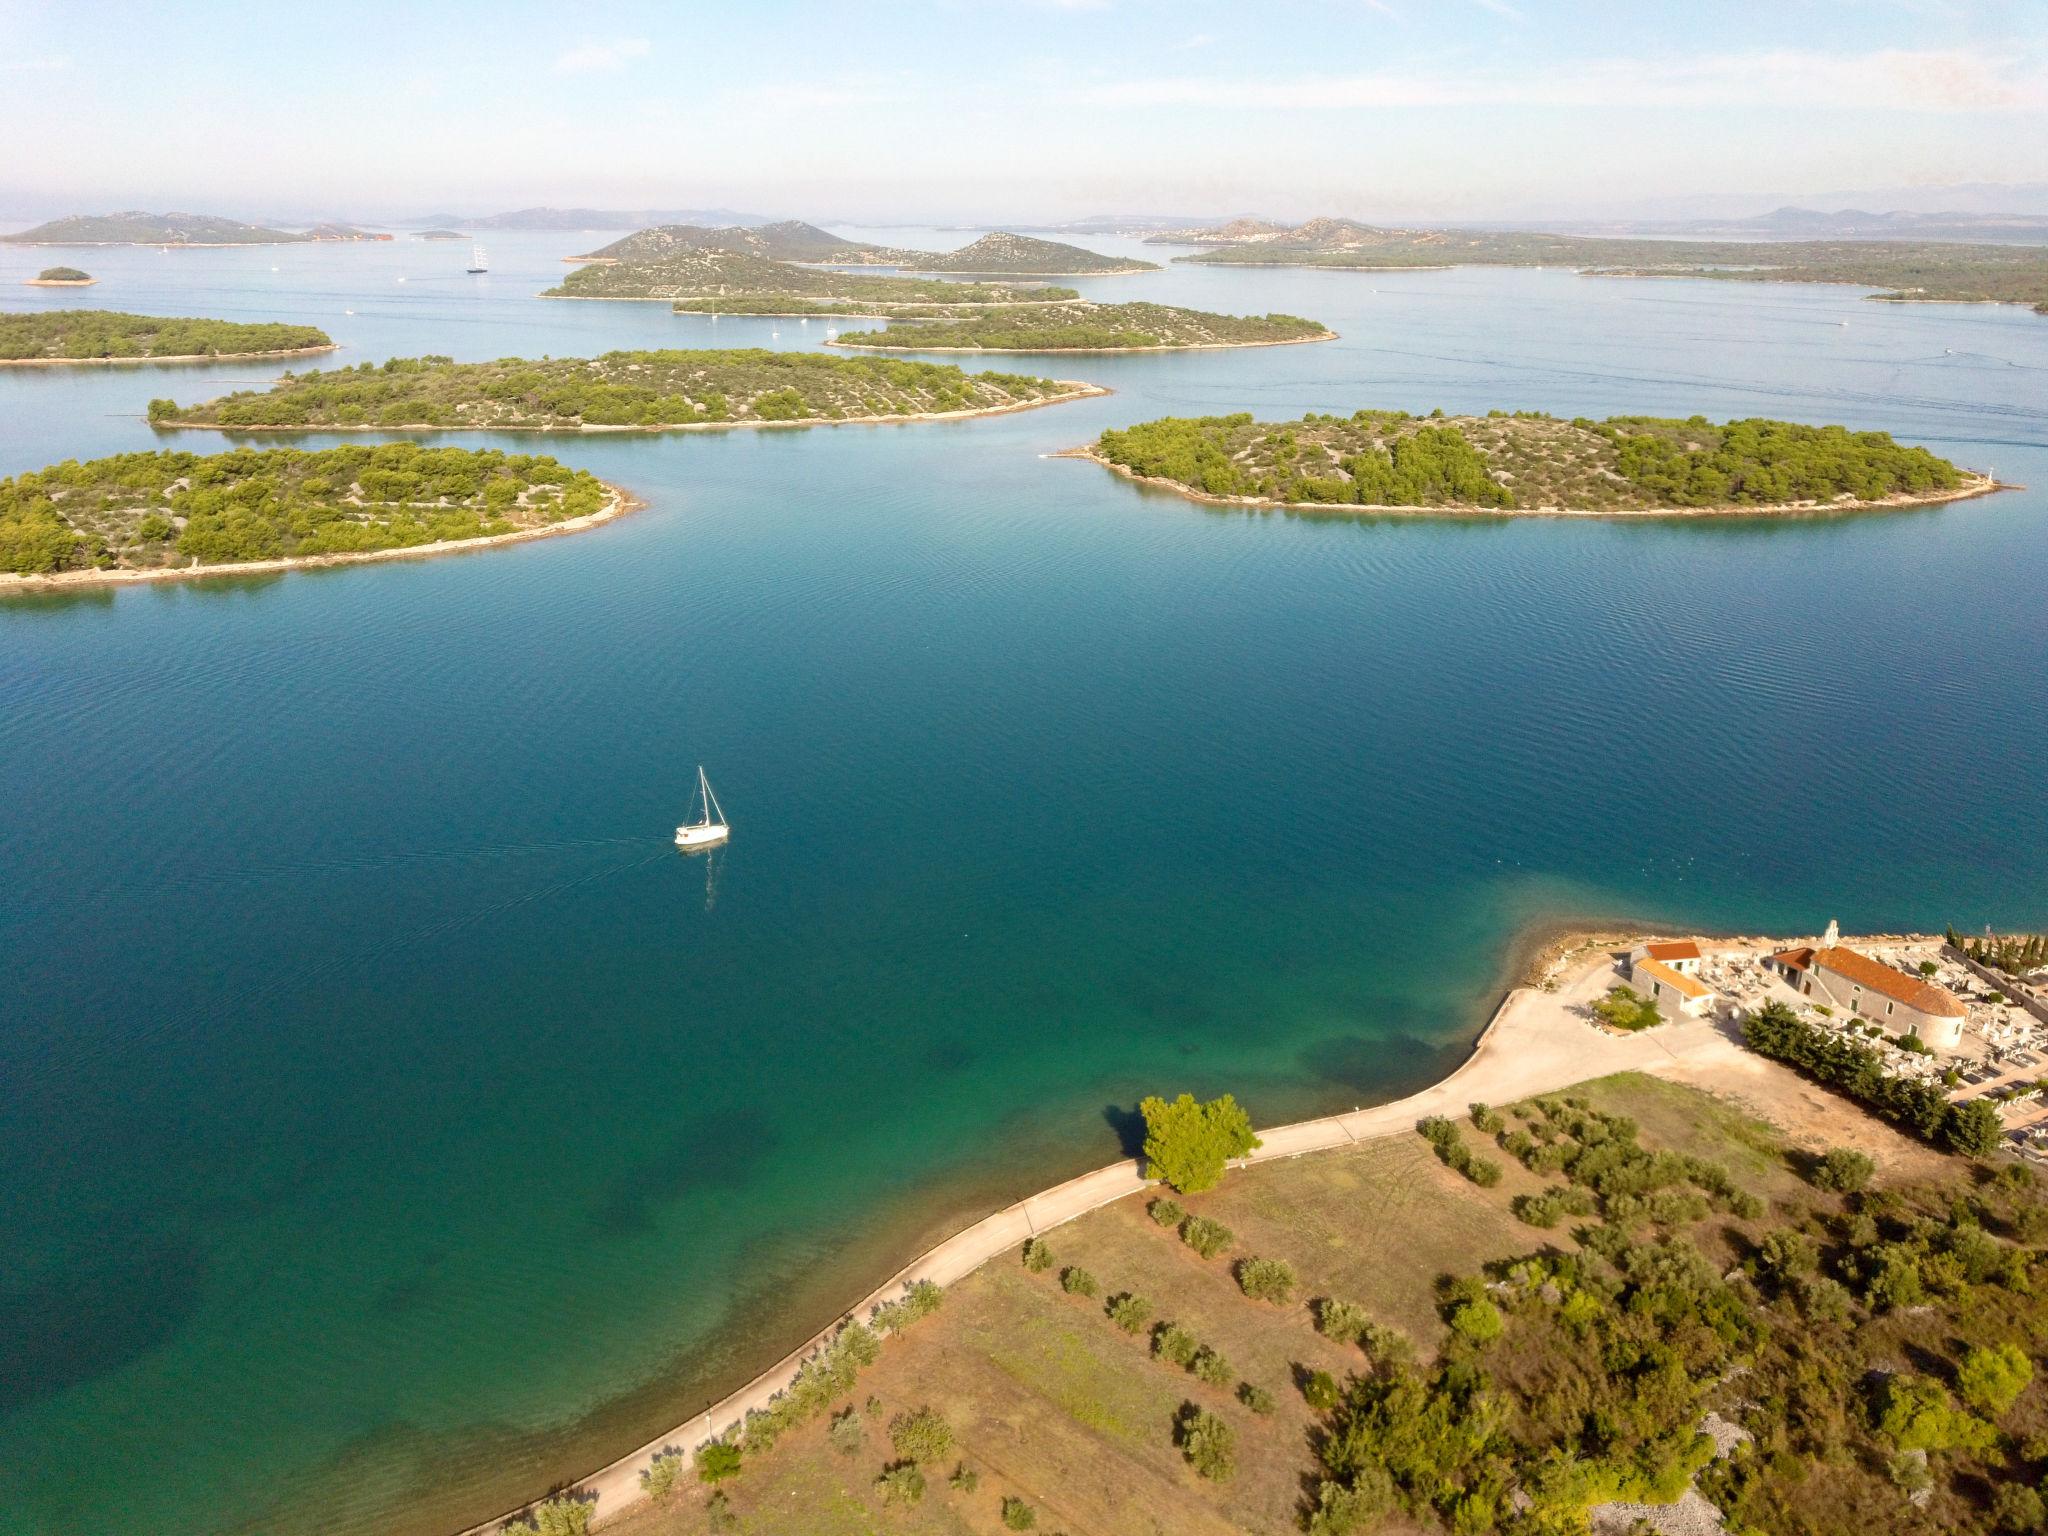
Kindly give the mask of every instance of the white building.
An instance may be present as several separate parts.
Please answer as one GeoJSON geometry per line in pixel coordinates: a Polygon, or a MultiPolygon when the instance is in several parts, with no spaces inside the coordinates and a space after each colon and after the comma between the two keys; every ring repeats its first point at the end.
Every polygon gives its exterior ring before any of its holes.
{"type": "Polygon", "coordinates": [[[1945,1051],[1959,1050],[1967,1011],[1961,1000],[1944,988],[1922,977],[1910,975],[1836,942],[1837,929],[1831,923],[1827,940],[1821,947],[1792,949],[1769,956],[1764,963],[1802,994],[1901,1032],[1911,1033],[1928,1046],[1945,1051]]]}
{"type": "Polygon", "coordinates": [[[1668,1020],[1683,1016],[1704,1016],[1711,1007],[1714,995],[1711,989],[1693,976],[1677,969],[1674,963],[1654,958],[1646,958],[1632,962],[1631,976],[1636,985],[1668,1020]]]}

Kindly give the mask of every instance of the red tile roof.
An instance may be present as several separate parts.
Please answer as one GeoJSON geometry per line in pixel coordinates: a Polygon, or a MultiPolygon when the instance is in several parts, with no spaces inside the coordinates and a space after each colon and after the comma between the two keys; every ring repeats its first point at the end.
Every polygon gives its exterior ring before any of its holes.
{"type": "Polygon", "coordinates": [[[1651,976],[1689,998],[1696,999],[1711,996],[1711,989],[1693,978],[1675,970],[1660,960],[1646,959],[1638,964],[1636,969],[1651,976]]]}
{"type": "Polygon", "coordinates": [[[1642,947],[1649,959],[1666,962],[1682,960],[1697,960],[1701,958],[1700,948],[1694,940],[1649,942],[1642,947]]]}
{"type": "Polygon", "coordinates": [[[1811,967],[1815,953],[1813,948],[1798,948],[1776,953],[1769,957],[1771,963],[1795,970],[1804,970],[1811,967]]]}
{"type": "Polygon", "coordinates": [[[1907,974],[1847,947],[1838,946],[1813,952],[1811,962],[1815,969],[1825,969],[1855,984],[1893,999],[1928,1015],[1960,1018],[1967,1016],[1964,1004],[1946,989],[1924,979],[1907,974]]]}

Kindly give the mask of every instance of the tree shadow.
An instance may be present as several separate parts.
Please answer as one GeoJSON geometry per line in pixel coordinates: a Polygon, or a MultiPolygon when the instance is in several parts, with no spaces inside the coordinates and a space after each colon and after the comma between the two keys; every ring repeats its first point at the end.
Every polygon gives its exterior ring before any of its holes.
{"type": "Polygon", "coordinates": [[[1105,1122],[1117,1137],[1120,1150],[1128,1157],[1137,1158],[1142,1156],[1145,1137],[1145,1122],[1142,1114],[1135,1105],[1129,1107],[1119,1104],[1110,1104],[1103,1107],[1102,1115],[1105,1122]]]}

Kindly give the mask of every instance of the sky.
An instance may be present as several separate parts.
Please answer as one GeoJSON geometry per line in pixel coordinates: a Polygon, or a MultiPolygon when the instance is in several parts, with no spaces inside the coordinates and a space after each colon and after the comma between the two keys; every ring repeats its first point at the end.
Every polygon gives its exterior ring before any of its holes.
{"type": "Polygon", "coordinates": [[[0,218],[129,208],[369,219],[553,205],[630,208],[723,206],[768,215],[860,222],[1058,219],[1104,213],[1474,219],[1720,210],[1714,199],[1985,182],[2048,183],[2048,0],[970,0],[758,0],[590,6],[512,0],[314,5],[0,0],[0,218]]]}

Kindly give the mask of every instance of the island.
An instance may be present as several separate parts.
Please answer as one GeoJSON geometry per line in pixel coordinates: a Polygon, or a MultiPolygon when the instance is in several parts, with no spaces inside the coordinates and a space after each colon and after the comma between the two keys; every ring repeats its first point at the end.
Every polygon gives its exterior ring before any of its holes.
{"type": "Polygon", "coordinates": [[[992,372],[969,374],[953,366],[877,358],[844,358],[759,350],[620,351],[589,359],[509,359],[465,364],[437,355],[298,374],[287,373],[268,390],[241,391],[186,407],[165,398],[149,402],[149,420],[154,427],[253,430],[472,430],[565,432],[697,430],[953,419],[1030,409],[1108,392],[1090,384],[992,372]]]}
{"type": "Polygon", "coordinates": [[[1159,270],[1157,264],[1136,259],[1106,256],[1081,247],[995,231],[954,252],[936,252],[850,241],[798,220],[755,227],[707,228],[682,224],[644,229],[592,251],[565,259],[575,263],[661,264],[682,256],[716,252],[810,265],[841,266],[887,266],[910,272],[1013,277],[1113,275],[1159,270]]]}
{"type": "Polygon", "coordinates": [[[850,273],[804,266],[755,254],[683,247],[643,261],[586,264],[540,295],[544,298],[656,301],[708,312],[763,315],[813,313],[869,314],[907,306],[1045,303],[1076,299],[1073,289],[850,273]]]}
{"type": "Polygon", "coordinates": [[[1934,1047],[1881,1010],[1877,997],[1976,995],[1979,982],[1955,947],[1923,934],[1824,949],[1870,989],[1854,1004],[1846,978],[1829,1007],[1781,975],[1815,940],[1729,941],[1654,935],[1564,936],[1562,955],[1509,991],[1466,1059],[1444,1079],[1396,1101],[1262,1128],[1232,1094],[1202,1099],[1167,1081],[1132,1106],[1121,1156],[995,1211],[926,1249],[775,1366],[637,1450],[566,1486],[531,1473],[535,1503],[463,1536],[602,1530],[610,1536],[814,1536],[825,1508],[839,1530],[1530,1536],[1897,1533],[1907,1536],[2019,1536],[2044,1529],[2041,1340],[2048,1335],[2048,1204],[2039,1131],[2033,1072],[2000,1034],[2040,1048],[2048,1028],[1972,1003],[1969,1038],[1934,1047]]]}
{"type": "Polygon", "coordinates": [[[31,245],[115,245],[224,246],[305,243],[314,237],[204,214],[129,211],[98,216],[78,215],[57,219],[19,233],[0,236],[0,243],[31,245]]]}
{"type": "Polygon", "coordinates": [[[848,332],[826,342],[829,346],[889,351],[1115,352],[1277,346],[1337,339],[1336,334],[1319,322],[1288,315],[1232,316],[1142,302],[1101,304],[1086,301],[1053,306],[965,311],[893,325],[888,330],[848,332]]]}
{"type": "Polygon", "coordinates": [[[468,233],[446,229],[431,229],[419,233],[418,238],[430,241],[458,241],[472,238],[468,233]]]}
{"type": "Polygon", "coordinates": [[[226,453],[142,452],[53,467],[0,481],[0,569],[16,587],[180,578],[227,569],[245,572],[443,552],[567,532],[595,525],[637,505],[620,490],[547,457],[397,443],[313,450],[240,448],[226,453]]]}
{"type": "Polygon", "coordinates": [[[1363,270],[1408,269],[1474,265],[1571,267],[1593,276],[1688,277],[1723,280],[1844,284],[1875,288],[1873,299],[1892,302],[2022,303],[2048,315],[2048,245],[1901,240],[1711,241],[1565,235],[1518,231],[1383,228],[1325,217],[1290,229],[1248,221],[1204,234],[1193,230],[1152,238],[1183,243],[1196,240],[1213,247],[1175,261],[1208,265],[1306,266],[1363,270]]]}
{"type": "Polygon", "coordinates": [[[908,271],[1003,276],[1089,276],[1122,275],[1160,270],[1157,264],[1132,258],[1108,256],[1073,245],[999,231],[987,234],[956,251],[942,253],[884,249],[858,259],[867,264],[889,264],[908,271]]]}
{"type": "Polygon", "coordinates": [[[301,356],[337,350],[328,334],[312,326],[142,315],[95,309],[71,309],[0,314],[0,366],[183,363],[301,356]]]}
{"type": "Polygon", "coordinates": [[[667,224],[644,228],[592,251],[565,259],[580,263],[658,264],[682,255],[711,251],[790,262],[827,263],[843,260],[859,260],[881,251],[881,247],[850,241],[803,221],[788,220],[757,226],[710,227],[687,224],[667,224]]]}
{"type": "Polygon", "coordinates": [[[24,280],[24,285],[50,287],[80,287],[94,285],[98,280],[81,269],[68,266],[53,266],[42,269],[36,277],[24,280]]]}
{"type": "Polygon", "coordinates": [[[1981,495],[2002,488],[1990,477],[1964,470],[1922,448],[1898,444],[1887,433],[1759,419],[1727,422],[1635,416],[1567,420],[1528,411],[1464,417],[1362,409],[1350,416],[1310,414],[1290,423],[1259,422],[1248,413],[1198,418],[1165,418],[1103,433],[1094,446],[1071,451],[1137,481],[1202,501],[1233,506],[1383,513],[1410,512],[1612,516],[1839,512],[1925,505],[1981,495]]]}

